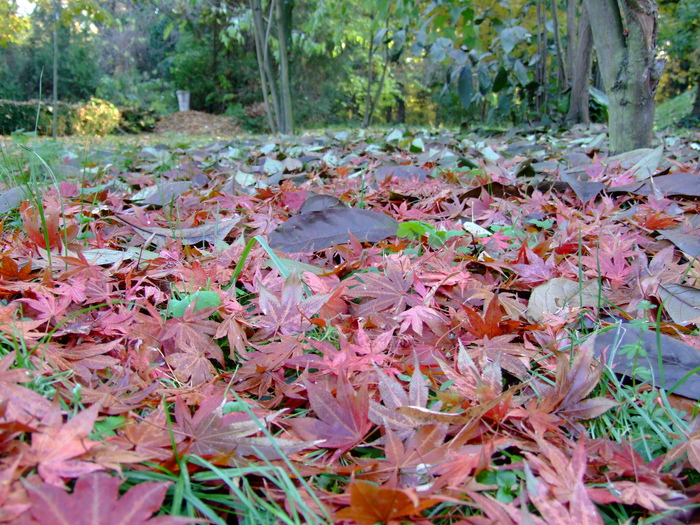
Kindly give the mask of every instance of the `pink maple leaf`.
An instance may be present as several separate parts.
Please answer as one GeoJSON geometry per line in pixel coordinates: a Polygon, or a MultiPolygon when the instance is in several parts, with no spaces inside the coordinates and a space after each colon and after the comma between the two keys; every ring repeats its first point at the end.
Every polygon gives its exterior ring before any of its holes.
{"type": "Polygon", "coordinates": [[[150,517],[161,508],[169,482],[147,482],[133,486],[119,499],[120,479],[104,473],[94,473],[78,478],[72,494],[61,488],[43,483],[25,483],[31,505],[30,510],[16,523],[24,525],[184,525],[194,522],[203,522],[204,520],[186,517],[161,516],[153,518],[150,517]]]}

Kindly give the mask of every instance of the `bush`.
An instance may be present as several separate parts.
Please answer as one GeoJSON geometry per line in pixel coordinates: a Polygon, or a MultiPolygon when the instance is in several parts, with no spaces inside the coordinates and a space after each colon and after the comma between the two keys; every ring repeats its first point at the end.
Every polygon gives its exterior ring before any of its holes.
{"type": "Polygon", "coordinates": [[[101,99],[91,98],[87,105],[75,107],[71,121],[71,126],[73,134],[78,135],[96,135],[103,136],[108,134],[115,130],[120,123],[121,117],[120,111],[112,104],[101,99]]]}
{"type": "Polygon", "coordinates": [[[130,134],[135,134],[154,131],[158,118],[156,111],[153,109],[148,109],[140,107],[125,107],[120,108],[121,118],[118,129],[122,132],[130,134]]]}
{"type": "MultiPolygon", "coordinates": [[[[0,100],[0,134],[7,135],[19,130],[34,131],[43,135],[51,134],[53,122],[53,107],[36,101],[19,102],[4,100],[0,100]]],[[[57,123],[57,131],[60,136],[70,133],[69,126],[73,109],[71,105],[59,102],[56,108],[58,112],[57,123]]]]}
{"type": "MultiPolygon", "coordinates": [[[[72,105],[61,102],[57,104],[58,115],[57,120],[57,135],[105,135],[117,129],[125,133],[153,132],[157,118],[155,111],[137,107],[119,108],[110,103],[97,99],[93,99],[86,104],[72,105]]],[[[21,102],[0,100],[0,135],[9,135],[19,130],[35,131],[40,135],[50,135],[52,131],[54,108],[50,105],[36,101],[21,102]]]]}

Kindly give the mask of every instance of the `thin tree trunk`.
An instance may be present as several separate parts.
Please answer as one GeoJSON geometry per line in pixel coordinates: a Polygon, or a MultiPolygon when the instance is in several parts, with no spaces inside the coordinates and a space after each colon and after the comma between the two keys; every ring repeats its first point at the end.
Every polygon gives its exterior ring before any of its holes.
{"type": "Polygon", "coordinates": [[[567,77],[570,81],[573,77],[574,59],[576,46],[578,41],[577,30],[577,6],[581,0],[567,0],[567,77]]]}
{"type": "Polygon", "coordinates": [[[52,138],[56,140],[57,134],[58,106],[58,26],[59,16],[57,4],[54,0],[53,6],[54,10],[53,44],[53,69],[52,73],[53,78],[52,95],[53,112],[52,119],[52,138]]]}
{"type": "Polygon", "coordinates": [[[595,22],[591,26],[604,86],[609,99],[609,132],[611,153],[619,153],[640,148],[648,148],[652,145],[655,102],[654,97],[665,62],[656,58],[657,24],[657,6],[654,0],[590,0],[584,0],[589,13],[595,13],[595,22]]]}
{"type": "Polygon", "coordinates": [[[365,100],[365,109],[363,118],[362,127],[365,128],[369,126],[371,102],[371,90],[373,67],[373,59],[375,48],[373,39],[374,35],[373,27],[374,13],[370,13],[369,43],[370,41],[367,63],[367,86],[365,100]]]}
{"type": "Polygon", "coordinates": [[[372,101],[371,107],[367,121],[367,126],[371,125],[374,113],[382,92],[385,81],[386,75],[388,69],[389,61],[389,50],[388,46],[385,46],[385,61],[381,77],[376,90],[374,98],[372,101]]]}
{"type": "Polygon", "coordinates": [[[539,58],[536,69],[536,77],[538,84],[536,96],[536,109],[538,113],[542,113],[546,105],[547,83],[547,58],[546,35],[546,29],[544,17],[543,0],[538,0],[536,9],[537,15],[537,25],[538,29],[537,38],[537,47],[539,58]]]}
{"type": "Polygon", "coordinates": [[[694,103],[691,111],[688,117],[694,119],[700,119],[700,74],[696,74],[694,83],[697,87],[694,103]]]}
{"type": "Polygon", "coordinates": [[[592,65],[593,52],[593,46],[590,19],[586,7],[582,6],[576,33],[578,37],[574,48],[575,52],[571,62],[572,70],[570,100],[569,109],[566,119],[568,123],[590,123],[589,102],[589,89],[592,65]]]}
{"type": "Polygon", "coordinates": [[[293,120],[291,90],[289,76],[289,61],[287,41],[287,30],[290,25],[290,22],[285,15],[283,4],[286,0],[276,0],[277,6],[277,21],[278,35],[280,47],[280,86],[282,107],[284,118],[284,126],[280,127],[280,133],[293,133],[293,120]]]}
{"type": "Polygon", "coordinates": [[[279,98],[277,84],[273,69],[269,51],[269,44],[271,32],[275,2],[277,0],[271,0],[270,9],[267,26],[265,32],[265,37],[263,43],[263,48],[264,62],[267,74],[274,111],[278,130],[282,130],[284,116],[281,110],[281,104],[279,98]]]}
{"type": "Polygon", "coordinates": [[[564,62],[564,53],[558,21],[558,17],[557,0],[550,0],[550,8],[552,12],[553,28],[555,38],[555,42],[557,50],[558,78],[558,87],[561,93],[566,87],[568,83],[568,80],[564,62]]]}
{"type": "Polygon", "coordinates": [[[262,22],[260,0],[250,0],[250,6],[253,14],[254,32],[253,30],[256,50],[256,54],[263,96],[268,123],[272,133],[277,133],[277,128],[275,120],[273,116],[268,95],[268,84],[265,73],[264,54],[262,48],[262,22]]]}

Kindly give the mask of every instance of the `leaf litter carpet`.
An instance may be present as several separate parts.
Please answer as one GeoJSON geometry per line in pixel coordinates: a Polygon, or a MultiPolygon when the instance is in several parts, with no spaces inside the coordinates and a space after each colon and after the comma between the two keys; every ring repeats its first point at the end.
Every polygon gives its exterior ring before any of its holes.
{"type": "MultiPolygon", "coordinates": [[[[14,182],[0,197],[4,221],[0,267],[0,523],[107,523],[85,513],[93,501],[102,509],[134,507],[141,524],[157,511],[173,514],[174,480],[208,470],[273,465],[288,473],[301,498],[296,502],[262,475],[249,470],[244,478],[255,493],[290,513],[304,502],[307,521],[349,523],[552,523],[600,523],[622,513],[635,519],[663,514],[687,521],[696,498],[698,429],[692,408],[698,398],[700,235],[697,137],[666,137],[663,147],[609,158],[603,133],[576,130],[557,136],[531,129],[488,138],[450,132],[395,132],[331,133],[288,138],[248,137],[185,147],[101,145],[96,149],[34,147],[52,168],[56,181],[45,185],[43,168],[26,157],[8,173],[14,182]],[[144,472],[169,472],[172,478],[137,484],[144,472]],[[651,437],[654,422],[665,417],[676,426],[651,437]],[[660,394],[657,387],[676,388],[673,395],[660,394]]],[[[199,496],[219,509],[224,501],[245,520],[224,480],[214,481],[199,496]]],[[[159,523],[189,523],[194,519],[161,516],[159,523]]]]}

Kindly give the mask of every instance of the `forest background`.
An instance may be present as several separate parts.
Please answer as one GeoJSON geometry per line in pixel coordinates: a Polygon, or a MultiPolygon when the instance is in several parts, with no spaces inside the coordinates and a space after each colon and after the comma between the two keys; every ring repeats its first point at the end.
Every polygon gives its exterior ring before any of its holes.
{"type": "MultiPolygon", "coordinates": [[[[249,2],[176,0],[78,0],[22,2],[3,0],[0,4],[0,98],[15,101],[50,100],[57,77],[57,100],[68,103],[100,101],[141,111],[146,131],[155,116],[177,111],[176,90],[189,90],[191,109],[234,117],[246,131],[259,132],[354,125],[393,124],[502,128],[521,123],[570,123],[606,120],[608,102],[598,61],[593,53],[590,25],[582,2],[505,0],[488,2],[390,0],[249,2]],[[52,72],[55,47],[57,62],[52,72]]],[[[683,95],[682,110],[672,118],[685,117],[684,125],[697,124],[700,108],[695,92],[700,76],[700,32],[698,0],[664,0],[659,4],[657,57],[666,63],[656,94],[658,102],[683,95]]]]}

